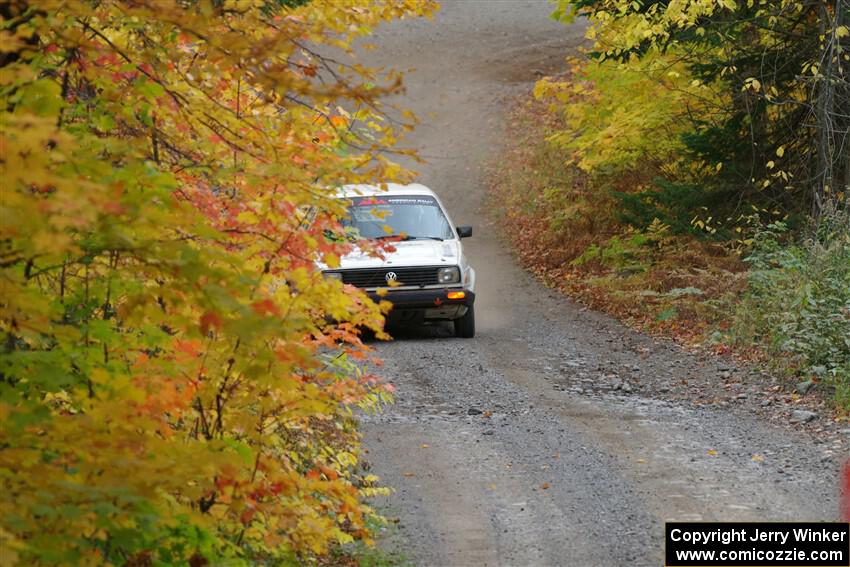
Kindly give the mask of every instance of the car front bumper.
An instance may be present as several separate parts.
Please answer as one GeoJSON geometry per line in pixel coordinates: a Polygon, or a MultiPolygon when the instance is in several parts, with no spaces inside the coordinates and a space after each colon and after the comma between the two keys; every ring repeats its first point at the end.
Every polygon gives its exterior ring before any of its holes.
{"type": "Polygon", "coordinates": [[[451,308],[463,307],[467,308],[473,306],[475,299],[475,293],[459,286],[458,288],[437,288],[406,290],[389,290],[382,296],[375,291],[366,291],[370,298],[377,303],[383,300],[389,301],[393,306],[393,310],[404,310],[413,309],[429,311],[459,310],[451,308]],[[463,292],[463,298],[450,299],[448,294],[463,292]]]}

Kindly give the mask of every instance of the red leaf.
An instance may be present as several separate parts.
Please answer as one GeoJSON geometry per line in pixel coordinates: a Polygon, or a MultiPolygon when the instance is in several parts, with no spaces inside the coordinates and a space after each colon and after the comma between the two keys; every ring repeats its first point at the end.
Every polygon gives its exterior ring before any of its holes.
{"type": "Polygon", "coordinates": [[[222,322],[221,318],[216,312],[208,311],[201,316],[200,321],[200,327],[201,331],[204,335],[208,334],[211,329],[220,330],[222,326],[222,322]]]}
{"type": "Polygon", "coordinates": [[[277,306],[273,301],[269,299],[264,299],[266,300],[259,301],[252,304],[252,308],[253,308],[255,312],[261,315],[278,315],[280,314],[279,310],[277,306]]]}

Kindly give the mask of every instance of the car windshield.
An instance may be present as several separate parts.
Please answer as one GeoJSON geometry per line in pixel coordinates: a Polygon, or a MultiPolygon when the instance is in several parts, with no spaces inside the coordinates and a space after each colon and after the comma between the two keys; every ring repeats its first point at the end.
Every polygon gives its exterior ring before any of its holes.
{"type": "Polygon", "coordinates": [[[436,199],[427,195],[381,195],[369,197],[350,197],[349,217],[341,222],[347,230],[356,229],[361,238],[377,238],[400,237],[404,239],[429,239],[442,240],[454,238],[453,232],[436,199]]]}

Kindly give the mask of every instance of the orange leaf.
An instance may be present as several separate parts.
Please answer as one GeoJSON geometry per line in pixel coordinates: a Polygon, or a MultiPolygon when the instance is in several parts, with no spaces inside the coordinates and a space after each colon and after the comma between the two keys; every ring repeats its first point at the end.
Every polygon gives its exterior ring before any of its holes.
{"type": "Polygon", "coordinates": [[[184,353],[194,357],[198,356],[201,351],[202,342],[195,340],[177,340],[174,344],[174,349],[178,352],[184,353]]]}
{"type": "Polygon", "coordinates": [[[222,326],[222,321],[220,317],[216,312],[208,311],[202,315],[200,319],[200,327],[201,331],[204,335],[208,334],[212,330],[220,330],[222,326]]]}
{"type": "Polygon", "coordinates": [[[253,308],[255,312],[261,315],[280,315],[280,312],[276,304],[270,299],[264,299],[266,300],[259,301],[252,304],[252,308],[253,308]]]}

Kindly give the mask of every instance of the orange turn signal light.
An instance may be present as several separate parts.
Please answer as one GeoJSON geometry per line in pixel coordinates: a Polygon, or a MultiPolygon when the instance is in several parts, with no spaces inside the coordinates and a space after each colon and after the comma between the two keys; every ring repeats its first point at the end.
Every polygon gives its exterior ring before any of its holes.
{"type": "Polygon", "coordinates": [[[453,300],[460,299],[464,299],[465,297],[465,292],[463,291],[455,291],[451,292],[448,292],[447,295],[448,299],[453,300]]]}

